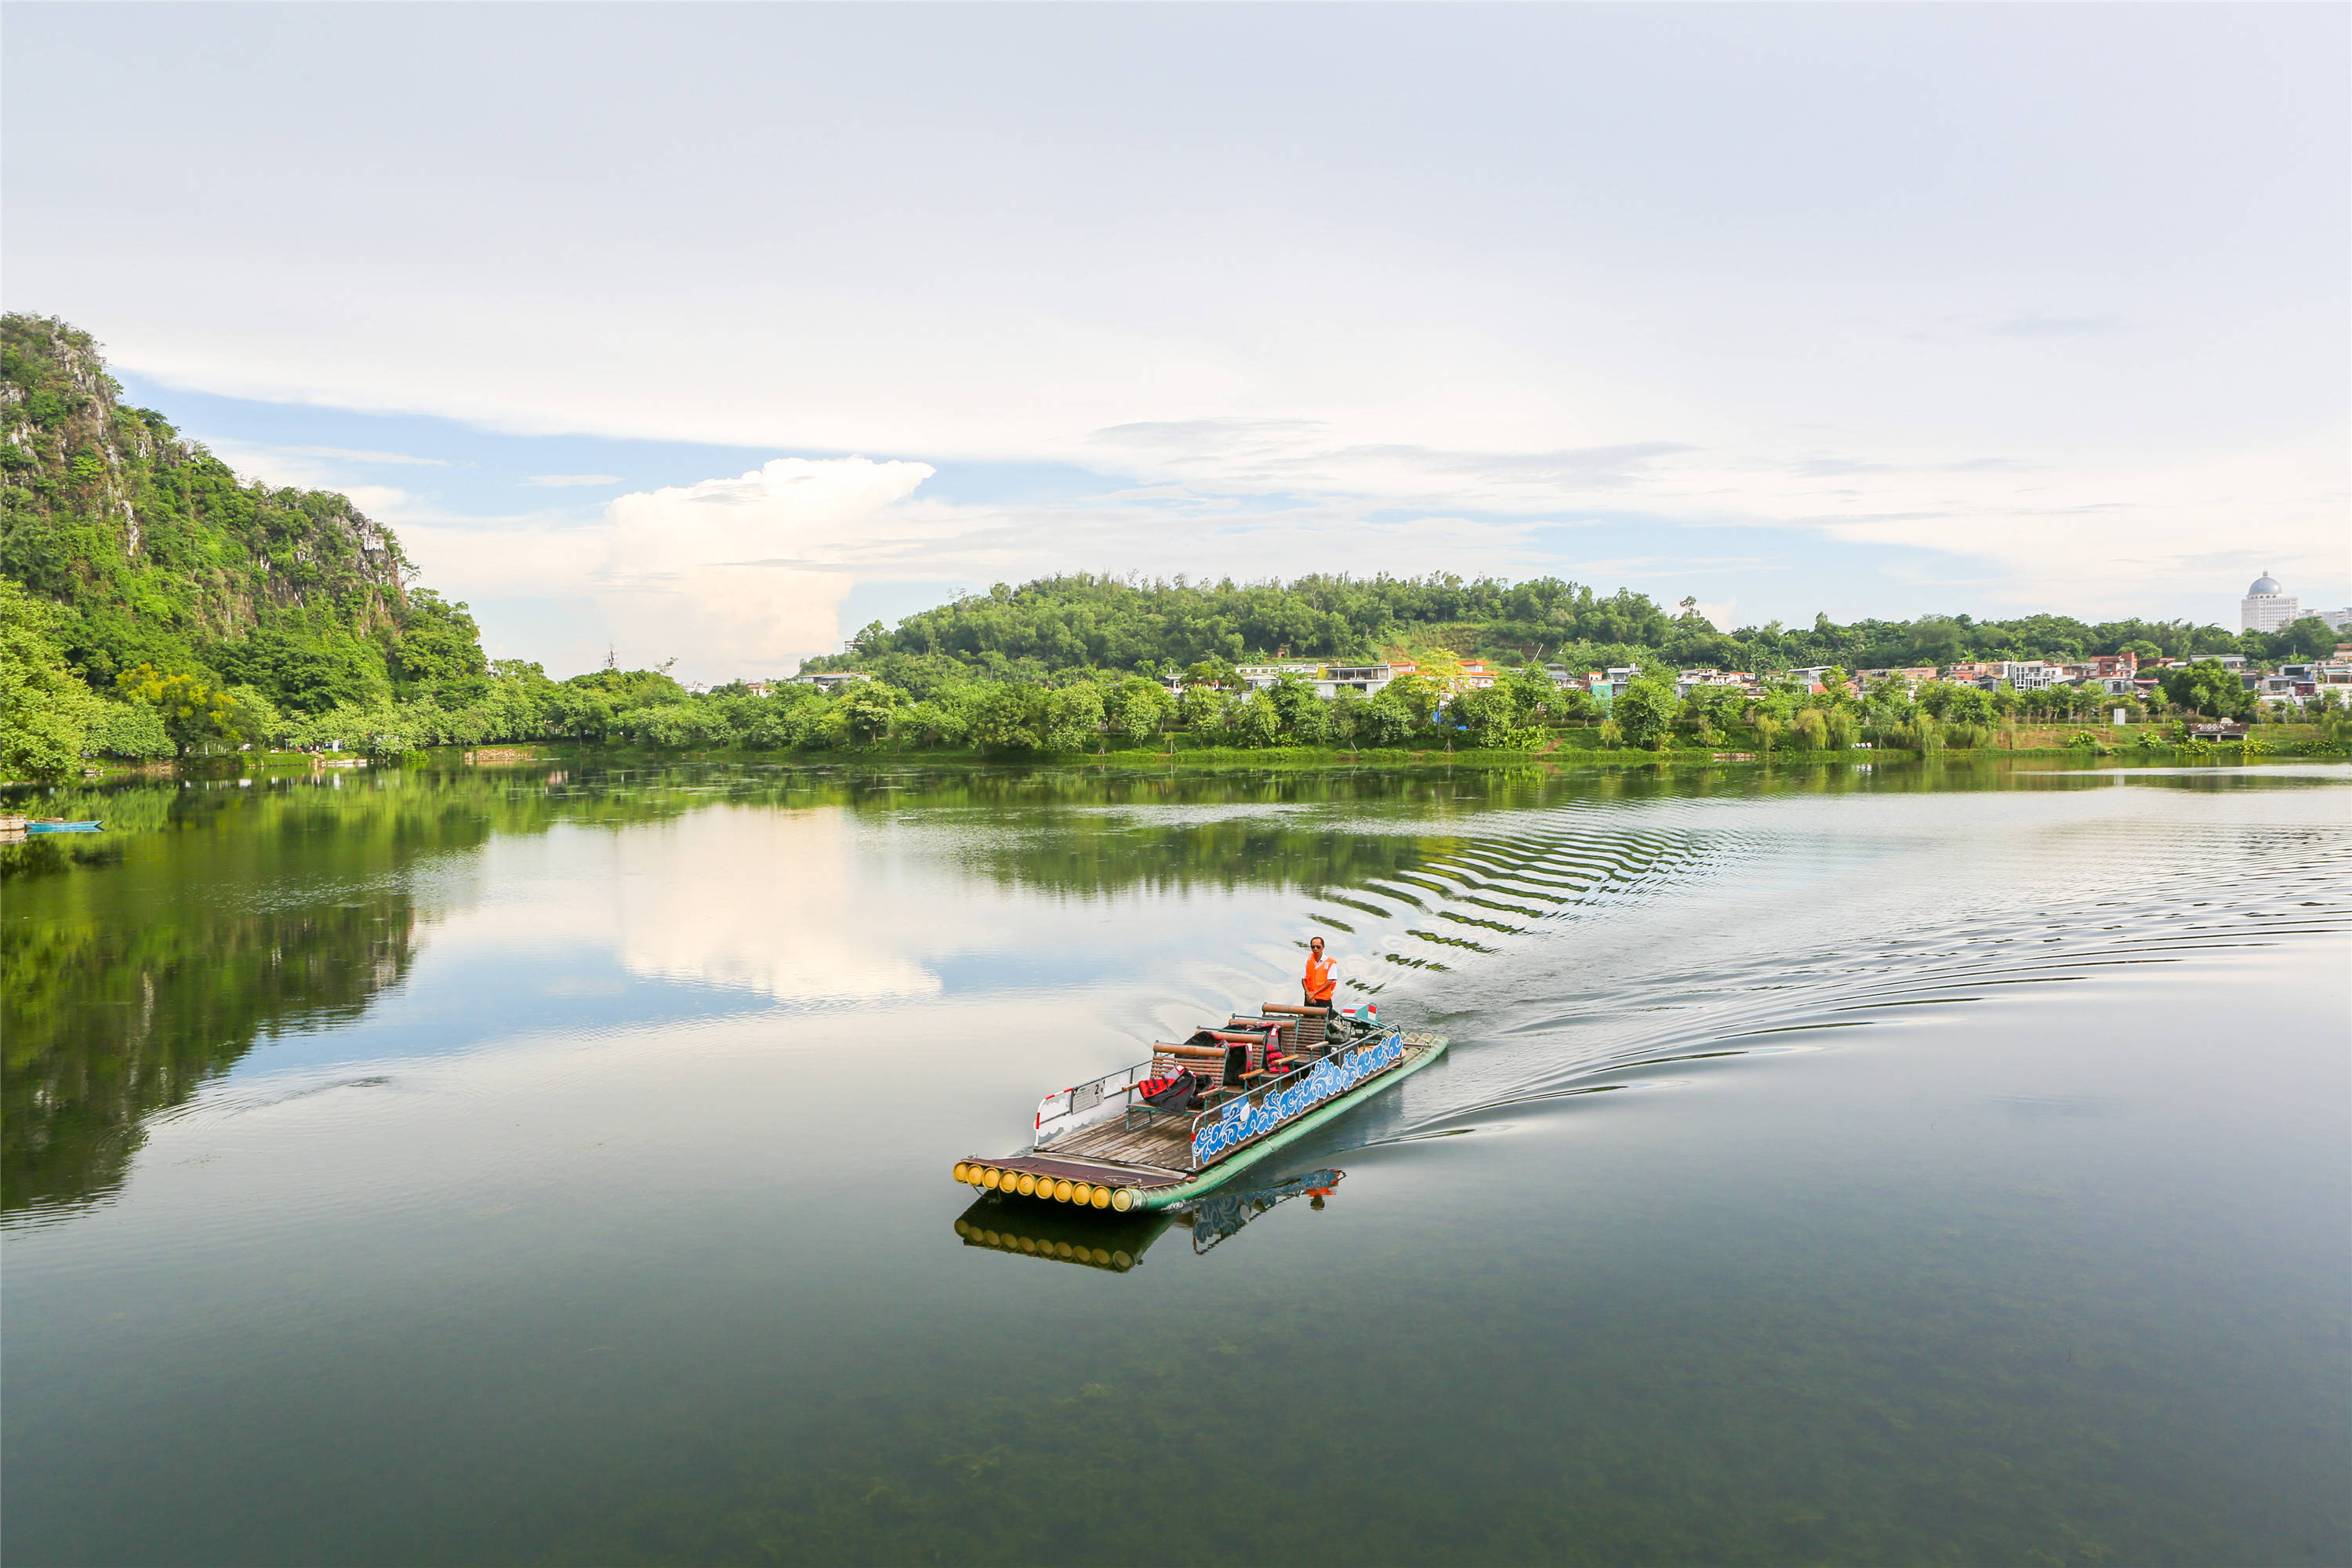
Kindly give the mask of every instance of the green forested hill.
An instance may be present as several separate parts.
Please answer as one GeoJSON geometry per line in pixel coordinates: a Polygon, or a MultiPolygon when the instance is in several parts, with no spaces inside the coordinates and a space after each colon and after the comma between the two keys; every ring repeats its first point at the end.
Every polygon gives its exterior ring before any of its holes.
{"type": "Polygon", "coordinates": [[[1418,578],[1313,576],[1285,584],[1139,582],[1077,574],[991,589],[908,617],[892,629],[869,625],[845,653],[811,661],[807,668],[862,669],[920,696],[972,678],[1064,681],[1089,671],[1187,668],[1198,662],[1276,658],[1340,659],[1440,649],[1517,667],[1535,659],[1586,668],[1651,661],[1761,671],[1820,664],[1858,668],[2006,658],[2074,658],[2126,648],[2173,656],[2231,651],[2273,659],[2332,646],[2333,632],[2315,620],[2273,637],[2136,619],[2095,624],[2049,614],[2000,622],[1958,615],[1838,624],[1820,616],[1810,627],[1769,625],[1723,632],[1708,623],[1687,599],[1671,615],[1643,595],[1622,589],[1609,595],[1553,577],[1517,583],[1437,574],[1418,578]]]}
{"type": "Polygon", "coordinates": [[[291,718],[404,699],[458,706],[483,697],[488,676],[471,616],[409,582],[413,571],[395,537],[339,494],[248,484],[153,410],[126,407],[92,337],[57,320],[14,313],[0,317],[0,719],[10,775],[58,773],[91,749],[130,757],[276,732],[291,718]]]}
{"type": "Polygon", "coordinates": [[[409,565],[394,536],[337,494],[241,484],[230,469],[152,410],[125,407],[91,337],[55,320],[12,313],[0,320],[0,572],[57,606],[54,634],[73,670],[100,691],[139,665],[252,686],[297,710],[481,675],[482,662],[470,619],[429,595],[408,592],[409,565]]]}

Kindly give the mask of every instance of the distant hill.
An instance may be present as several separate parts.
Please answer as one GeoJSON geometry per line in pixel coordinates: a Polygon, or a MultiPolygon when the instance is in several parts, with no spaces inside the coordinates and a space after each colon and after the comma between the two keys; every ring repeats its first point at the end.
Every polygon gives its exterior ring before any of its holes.
{"type": "Polygon", "coordinates": [[[337,493],[246,484],[201,446],[184,440],[161,413],[126,406],[92,337],[56,319],[13,313],[0,318],[0,573],[58,608],[51,633],[71,669],[97,691],[110,691],[119,672],[142,665],[256,688],[295,712],[478,679],[484,665],[471,617],[410,584],[413,570],[394,534],[337,493]]]}
{"type": "Polygon", "coordinates": [[[1980,658],[2079,658],[2139,645],[2165,655],[2243,651],[2274,658],[2269,638],[2260,649],[2222,627],[2129,620],[2095,624],[2049,614],[1996,622],[1958,615],[1836,625],[1822,616],[1804,628],[1770,625],[1720,631],[1687,599],[1673,612],[1628,589],[1608,594],[1552,577],[1517,583],[1437,574],[1417,578],[1311,576],[1286,583],[1139,581],[1077,574],[996,587],[907,617],[894,628],[870,624],[844,653],[807,661],[805,670],[859,669],[920,696],[973,679],[1057,681],[1092,670],[1181,669],[1201,662],[1276,658],[1353,659],[1440,649],[1510,666],[1549,661],[1580,669],[1664,658],[1680,666],[1767,670],[1822,664],[1854,668],[1937,664],[1980,658]]]}

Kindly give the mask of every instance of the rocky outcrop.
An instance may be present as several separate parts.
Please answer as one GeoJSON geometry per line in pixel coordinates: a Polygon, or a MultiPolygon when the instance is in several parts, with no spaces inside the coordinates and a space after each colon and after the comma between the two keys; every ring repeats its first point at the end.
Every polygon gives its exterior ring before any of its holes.
{"type": "Polygon", "coordinates": [[[234,638],[288,616],[362,636],[379,635],[399,624],[411,570],[395,537],[338,494],[243,484],[228,468],[152,411],[127,406],[92,337],[55,319],[11,313],[0,319],[0,570],[39,594],[115,626],[119,639],[139,629],[192,643],[234,638]]]}

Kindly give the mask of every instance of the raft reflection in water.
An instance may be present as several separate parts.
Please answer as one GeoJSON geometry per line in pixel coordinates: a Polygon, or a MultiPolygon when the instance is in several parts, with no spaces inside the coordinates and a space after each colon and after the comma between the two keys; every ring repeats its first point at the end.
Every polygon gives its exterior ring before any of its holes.
{"type": "Polygon", "coordinates": [[[1245,1189],[1219,1191],[1194,1202],[1160,1210],[1117,1214],[1055,1208],[1013,1201],[992,1192],[976,1201],[956,1219],[954,1230],[966,1245],[1123,1273],[1139,1265],[1146,1250],[1172,1225],[1189,1229],[1196,1256],[1239,1232],[1247,1223],[1293,1197],[1307,1196],[1318,1210],[1345,1174],[1327,1168],[1245,1189]]]}

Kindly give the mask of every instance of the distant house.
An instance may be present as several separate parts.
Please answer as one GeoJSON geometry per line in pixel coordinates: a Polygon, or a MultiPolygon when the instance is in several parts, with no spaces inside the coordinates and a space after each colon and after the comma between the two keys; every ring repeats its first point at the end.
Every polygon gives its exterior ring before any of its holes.
{"type": "Polygon", "coordinates": [[[2060,682],[2063,668],[2038,660],[2007,661],[2001,665],[2000,679],[2008,682],[2013,689],[2021,692],[2044,690],[2060,682]]]}
{"type": "Polygon", "coordinates": [[[1952,665],[1948,669],[1946,679],[1955,684],[1971,684],[1990,691],[2004,681],[2017,691],[2039,691],[2059,683],[2064,677],[2063,667],[2037,660],[1979,661],[1952,665]]]}
{"type": "Polygon", "coordinates": [[[830,693],[853,681],[870,681],[873,678],[864,673],[849,671],[825,671],[798,674],[790,678],[790,684],[813,686],[830,693]]]}
{"type": "Polygon", "coordinates": [[[1268,689],[1276,684],[1286,676],[1297,676],[1312,680],[1321,678],[1323,667],[1317,663],[1286,662],[1283,663],[1235,666],[1235,674],[1252,690],[1268,689]]]}
{"type": "Polygon", "coordinates": [[[1337,664],[1330,666],[1318,684],[1318,695],[1332,697],[1344,690],[1368,699],[1384,689],[1401,673],[1395,665],[1381,664],[1337,664]]]}

